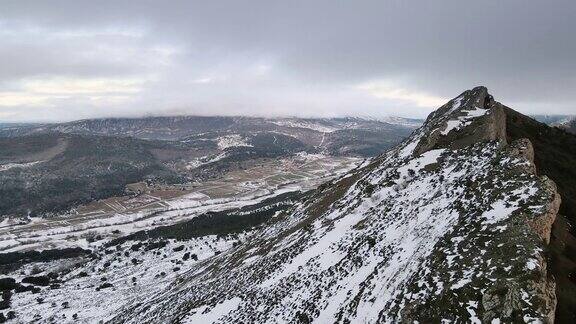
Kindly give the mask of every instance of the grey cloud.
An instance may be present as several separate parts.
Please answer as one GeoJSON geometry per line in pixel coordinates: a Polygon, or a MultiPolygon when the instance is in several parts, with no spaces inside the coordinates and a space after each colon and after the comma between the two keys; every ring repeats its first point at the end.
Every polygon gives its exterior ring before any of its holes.
{"type": "MultiPolygon", "coordinates": [[[[135,30],[141,33],[137,38],[113,34],[66,39],[51,45],[38,39],[27,42],[0,42],[0,60],[6,63],[0,74],[5,83],[36,75],[70,75],[83,77],[146,78],[139,95],[130,101],[104,107],[85,105],[85,109],[75,108],[67,116],[135,115],[154,113],[250,114],[263,115],[283,114],[334,115],[362,114],[387,115],[426,115],[433,107],[421,108],[410,102],[383,99],[352,91],[354,87],[365,82],[384,81],[411,92],[446,98],[453,97],[464,89],[480,84],[488,86],[498,99],[528,113],[576,113],[576,42],[571,41],[576,25],[576,3],[572,1],[449,1],[99,1],[5,1],[0,4],[0,22],[35,26],[47,32],[61,31],[135,30]],[[158,54],[153,48],[170,48],[176,51],[163,62],[151,59],[158,54]],[[87,55],[96,44],[106,44],[122,53],[104,52],[87,55]],[[270,65],[264,76],[256,73],[259,65],[270,65]]],[[[69,102],[51,102],[51,111],[77,105],[82,98],[73,97],[69,102]]]]}

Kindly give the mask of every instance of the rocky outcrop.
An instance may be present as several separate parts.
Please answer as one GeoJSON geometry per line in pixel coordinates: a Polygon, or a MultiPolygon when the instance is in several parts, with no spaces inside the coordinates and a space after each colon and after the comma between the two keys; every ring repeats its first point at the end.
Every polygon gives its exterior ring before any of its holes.
{"type": "MultiPolygon", "coordinates": [[[[505,163],[514,163],[517,168],[513,173],[521,172],[537,177],[533,145],[529,139],[521,138],[508,143],[506,125],[506,108],[492,98],[484,87],[479,87],[466,91],[430,115],[421,129],[413,157],[435,149],[460,149],[479,143],[495,141],[500,144],[500,148],[508,158],[505,163]]],[[[530,270],[528,275],[515,278],[499,278],[483,292],[481,305],[483,322],[490,322],[495,319],[515,321],[525,308],[527,295],[532,299],[532,304],[539,314],[544,315],[540,319],[547,323],[554,323],[557,300],[555,292],[556,287],[554,279],[549,272],[546,258],[540,253],[536,253],[527,266],[530,270]]],[[[522,236],[532,237],[528,241],[543,249],[550,241],[552,226],[558,214],[561,198],[553,181],[544,175],[538,178],[542,189],[543,204],[537,213],[520,213],[517,218],[516,228],[508,239],[512,241],[520,240],[522,236]]],[[[404,316],[410,321],[421,318],[422,310],[410,304],[404,311],[404,316]]],[[[522,320],[529,322],[536,319],[526,315],[522,320]]],[[[502,183],[494,183],[495,188],[502,183]]],[[[508,176],[513,177],[512,173],[508,176]]]]}
{"type": "Polygon", "coordinates": [[[545,207],[544,212],[540,215],[529,220],[528,219],[528,224],[537,235],[548,244],[550,243],[550,237],[553,224],[557,217],[561,202],[561,197],[557,190],[556,184],[546,176],[542,176],[541,180],[545,187],[551,199],[545,207]]]}
{"type": "Polygon", "coordinates": [[[520,139],[516,140],[511,143],[508,148],[511,154],[514,156],[520,157],[525,159],[529,162],[526,166],[526,171],[531,173],[536,174],[536,168],[534,164],[534,151],[533,146],[530,140],[525,138],[520,139]]]}
{"type": "MultiPolygon", "coordinates": [[[[557,216],[562,201],[556,185],[551,179],[546,176],[541,176],[540,179],[547,194],[550,198],[545,207],[543,212],[538,216],[529,218],[527,222],[532,229],[546,244],[550,244],[550,236],[553,224],[557,216]]],[[[508,146],[508,150],[512,156],[519,157],[526,160],[526,163],[522,167],[528,172],[535,175],[538,174],[536,166],[534,163],[534,149],[530,139],[522,138],[513,142],[508,146]]]]}
{"type": "Polygon", "coordinates": [[[558,216],[554,225],[548,250],[550,254],[548,259],[548,268],[555,278],[558,287],[556,294],[558,301],[558,306],[556,310],[556,321],[560,323],[573,323],[576,319],[576,282],[574,276],[576,265],[574,254],[576,250],[576,240],[574,236],[576,232],[576,167],[576,136],[556,127],[552,127],[515,111],[511,108],[505,107],[507,122],[506,128],[508,140],[513,141],[523,138],[529,138],[534,148],[534,161],[539,175],[545,175],[554,181],[562,198],[558,216]]]}
{"type": "Polygon", "coordinates": [[[488,323],[492,322],[495,318],[506,319],[513,319],[515,315],[521,313],[525,306],[524,302],[528,296],[533,298],[533,307],[539,309],[540,313],[544,315],[540,320],[529,317],[522,318],[526,323],[537,322],[542,319],[545,323],[554,323],[556,304],[557,300],[555,294],[556,285],[552,277],[547,274],[547,266],[546,262],[543,258],[539,257],[539,262],[532,274],[535,277],[541,279],[520,283],[507,281],[505,280],[497,281],[482,294],[482,304],[484,309],[483,322],[488,323]]]}
{"type": "Polygon", "coordinates": [[[432,149],[442,148],[459,149],[479,142],[496,140],[506,144],[506,119],[501,104],[497,103],[489,93],[486,87],[481,86],[466,91],[429,115],[421,131],[422,135],[414,153],[417,155],[432,149]]]}
{"type": "MultiPolygon", "coordinates": [[[[528,275],[521,278],[517,281],[499,280],[489,287],[482,295],[482,304],[484,309],[483,322],[489,322],[495,318],[501,318],[514,319],[514,314],[522,313],[523,302],[528,295],[534,298],[533,306],[539,309],[545,323],[554,323],[557,300],[555,291],[556,285],[554,278],[549,272],[547,261],[541,253],[535,253],[533,259],[526,266],[530,271],[528,275]]],[[[549,244],[553,224],[558,214],[561,198],[553,181],[545,176],[540,176],[539,180],[543,188],[544,206],[540,209],[540,213],[526,214],[523,217],[531,233],[536,235],[544,244],[549,244]]],[[[534,150],[530,140],[523,138],[514,141],[507,146],[506,150],[510,157],[518,158],[525,162],[517,164],[521,169],[530,174],[537,175],[537,169],[534,163],[534,150]]],[[[525,317],[524,322],[530,322],[534,319],[525,317]]],[[[523,224],[516,225],[521,228],[523,224]]]]}

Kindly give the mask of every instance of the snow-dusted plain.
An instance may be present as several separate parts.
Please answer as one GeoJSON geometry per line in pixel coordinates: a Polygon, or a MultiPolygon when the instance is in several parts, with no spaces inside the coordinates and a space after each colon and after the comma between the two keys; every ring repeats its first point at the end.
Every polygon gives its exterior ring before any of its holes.
{"type": "Polygon", "coordinates": [[[259,179],[250,178],[250,171],[257,173],[264,172],[259,170],[244,171],[239,174],[228,174],[224,180],[204,182],[191,192],[172,199],[161,199],[152,195],[141,195],[133,199],[139,201],[135,208],[130,208],[130,199],[122,204],[114,203],[113,213],[96,210],[79,214],[75,212],[51,218],[32,218],[27,222],[7,218],[0,222],[0,252],[11,252],[25,250],[41,250],[72,247],[95,248],[118,236],[188,220],[208,211],[217,211],[237,208],[258,203],[263,200],[288,192],[310,190],[322,183],[347,172],[358,164],[361,160],[357,158],[339,158],[316,154],[301,153],[278,161],[278,166],[265,166],[266,174],[259,179]],[[94,242],[88,242],[87,239],[99,235],[104,238],[94,242]]]}

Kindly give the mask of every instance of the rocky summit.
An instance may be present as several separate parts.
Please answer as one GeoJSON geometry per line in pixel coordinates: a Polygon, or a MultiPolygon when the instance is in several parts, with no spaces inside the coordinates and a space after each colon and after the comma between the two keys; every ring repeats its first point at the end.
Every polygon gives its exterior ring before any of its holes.
{"type": "Polygon", "coordinates": [[[401,144],[340,177],[315,189],[283,201],[260,202],[256,209],[228,214],[235,221],[253,212],[273,211],[263,224],[246,226],[231,242],[198,235],[193,238],[173,237],[160,243],[152,231],[141,237],[133,236],[105,245],[91,257],[61,273],[58,289],[44,289],[36,294],[15,295],[11,300],[20,321],[105,321],[113,323],[372,323],[460,323],[553,322],[557,303],[554,280],[549,272],[545,252],[561,201],[555,182],[537,172],[532,144],[527,138],[509,140],[506,129],[506,109],[490,95],[484,86],[464,92],[429,115],[425,123],[401,144]],[[169,258],[187,261],[173,261],[174,269],[161,272],[157,265],[169,258]],[[203,252],[202,246],[218,246],[219,252],[212,255],[203,252]]]}

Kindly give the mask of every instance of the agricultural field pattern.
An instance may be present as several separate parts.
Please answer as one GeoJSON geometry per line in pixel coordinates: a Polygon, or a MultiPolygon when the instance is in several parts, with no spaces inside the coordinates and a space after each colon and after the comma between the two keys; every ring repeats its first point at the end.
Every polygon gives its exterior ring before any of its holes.
{"type": "Polygon", "coordinates": [[[131,196],[113,197],[89,203],[74,209],[67,213],[49,218],[35,218],[21,225],[15,224],[6,219],[0,223],[0,252],[7,252],[33,249],[38,250],[71,247],[79,247],[88,248],[92,245],[98,246],[112,238],[117,237],[141,230],[171,224],[191,218],[207,211],[214,211],[234,208],[255,203],[280,194],[293,191],[305,191],[346,172],[360,164],[364,159],[353,157],[336,157],[319,154],[308,154],[304,153],[281,159],[266,161],[249,169],[230,172],[220,179],[195,183],[191,185],[170,186],[131,196]]]}

